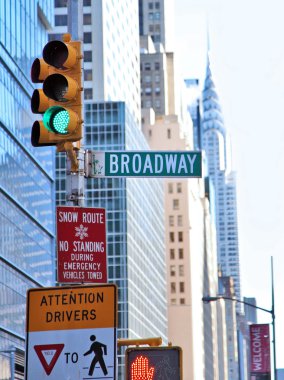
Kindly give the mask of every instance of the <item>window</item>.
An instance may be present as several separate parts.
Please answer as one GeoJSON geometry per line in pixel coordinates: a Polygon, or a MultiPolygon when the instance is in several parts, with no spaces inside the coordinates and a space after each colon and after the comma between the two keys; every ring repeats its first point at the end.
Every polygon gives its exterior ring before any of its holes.
{"type": "Polygon", "coordinates": [[[177,220],[177,224],[180,228],[183,224],[183,222],[182,215],[178,215],[177,220]]]}
{"type": "Polygon", "coordinates": [[[150,62],[146,62],[144,65],[144,70],[146,71],[150,71],[151,69],[151,63],[150,62]]]}
{"type": "Polygon", "coordinates": [[[91,14],[84,14],[83,17],[83,24],[86,25],[91,25],[92,23],[92,21],[91,14]]]}
{"type": "Polygon", "coordinates": [[[152,91],[151,87],[147,87],[143,90],[145,91],[145,95],[146,95],[150,96],[152,92],[152,91]]]}
{"type": "Polygon", "coordinates": [[[173,282],[171,282],[171,293],[176,293],[176,284],[173,282]]]}
{"type": "Polygon", "coordinates": [[[159,25],[155,25],[155,32],[161,33],[160,32],[160,25],[158,24],[159,25]]]}
{"type": "Polygon", "coordinates": [[[93,97],[93,93],[92,89],[84,89],[84,99],[92,99],[93,97]]]}
{"type": "Polygon", "coordinates": [[[180,282],[179,285],[179,289],[181,293],[184,293],[185,289],[184,282],[180,282]]]}
{"type": "Polygon", "coordinates": [[[173,193],[173,183],[169,183],[168,186],[168,193],[173,193]]]}
{"type": "Polygon", "coordinates": [[[171,137],[171,129],[167,129],[167,138],[170,139],[171,137]]]}
{"type": "Polygon", "coordinates": [[[174,299],[171,299],[171,304],[174,305],[176,304],[176,299],[172,298],[174,299]]]}
{"type": "Polygon", "coordinates": [[[179,208],[179,200],[178,199],[174,199],[173,202],[173,208],[174,210],[178,210],[179,208]]]}
{"type": "Polygon", "coordinates": [[[91,6],[91,0],[83,0],[83,6],[91,6]]]}
{"type": "Polygon", "coordinates": [[[67,0],[55,0],[55,7],[59,7],[57,8],[63,7],[67,7],[67,0]]]}
{"type": "Polygon", "coordinates": [[[170,259],[175,259],[175,253],[174,249],[170,249],[170,259]]]}
{"type": "Polygon", "coordinates": [[[155,93],[156,95],[160,95],[160,87],[156,87],[155,89],[155,93]]]}
{"type": "Polygon", "coordinates": [[[155,18],[155,20],[159,20],[160,18],[160,12],[155,12],[154,16],[155,18]]]}
{"type": "Polygon", "coordinates": [[[153,4],[154,3],[150,2],[148,4],[148,9],[151,10],[153,9],[153,4]]]}
{"type": "Polygon", "coordinates": [[[149,12],[148,17],[149,20],[153,20],[153,15],[154,17],[153,12],[149,12]]]}
{"type": "MultiPolygon", "coordinates": [[[[148,132],[148,137],[151,138],[152,136],[152,131],[150,128],[148,132]]],[[[142,123],[143,125],[143,120],[142,123]]]]}
{"type": "Polygon", "coordinates": [[[155,70],[160,70],[160,63],[159,62],[155,62],[155,70]]]}
{"type": "Polygon", "coordinates": [[[184,276],[184,265],[179,265],[179,276],[184,276]]]}
{"type": "Polygon", "coordinates": [[[156,99],[155,102],[155,106],[156,108],[160,108],[161,104],[160,100],[156,99]]]}
{"type": "Polygon", "coordinates": [[[174,216],[170,215],[169,218],[169,226],[174,226],[174,216]]]}
{"type": "Polygon", "coordinates": [[[184,232],[180,231],[178,233],[178,240],[179,242],[183,242],[183,233],[184,232]]]}
{"type": "Polygon", "coordinates": [[[66,26],[67,24],[67,15],[55,15],[55,26],[66,26]]]}
{"type": "Polygon", "coordinates": [[[84,51],[84,61],[87,62],[92,62],[92,51],[84,51]]]}
{"type": "Polygon", "coordinates": [[[177,183],[177,193],[182,193],[182,183],[177,183]]]}
{"type": "Polygon", "coordinates": [[[156,9],[160,9],[160,3],[159,2],[155,2],[155,7],[156,9]]]}
{"type": "Polygon", "coordinates": [[[91,81],[92,79],[92,70],[90,69],[85,69],[83,70],[84,74],[84,80],[87,81],[91,81]]]}
{"type": "Polygon", "coordinates": [[[185,299],[183,298],[180,299],[180,304],[183,305],[185,304],[185,299]]]}
{"type": "Polygon", "coordinates": [[[171,265],[170,268],[170,276],[175,276],[176,274],[175,265],[171,265]]]}
{"type": "Polygon", "coordinates": [[[181,248],[178,250],[179,254],[179,259],[183,259],[184,257],[184,253],[182,248],[181,248]]]}
{"type": "Polygon", "coordinates": [[[83,42],[86,43],[91,43],[92,41],[92,33],[90,32],[84,32],[83,37],[83,42]]]}
{"type": "Polygon", "coordinates": [[[169,234],[169,238],[170,242],[174,242],[174,232],[170,232],[169,234]]]}

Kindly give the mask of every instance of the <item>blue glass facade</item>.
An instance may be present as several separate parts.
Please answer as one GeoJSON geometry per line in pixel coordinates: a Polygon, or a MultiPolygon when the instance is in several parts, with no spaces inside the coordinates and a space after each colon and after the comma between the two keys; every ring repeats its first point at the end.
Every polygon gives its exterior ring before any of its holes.
{"type": "MultiPolygon", "coordinates": [[[[157,179],[144,179],[106,178],[104,179],[87,179],[85,195],[86,199],[85,205],[89,207],[106,207],[108,270],[109,281],[118,284],[119,294],[118,319],[119,323],[118,338],[142,338],[156,336],[161,336],[167,343],[167,325],[165,267],[163,183],[157,179]]],[[[123,150],[148,149],[143,135],[134,122],[123,102],[107,102],[85,104],[85,139],[84,148],[95,150],[123,150]]],[[[57,198],[61,205],[65,203],[64,180],[64,161],[63,157],[58,157],[57,174],[57,198]]],[[[119,377],[123,372],[123,356],[119,356],[119,377]]]]}
{"type": "Polygon", "coordinates": [[[0,327],[0,378],[9,378],[1,372],[5,368],[1,364],[7,350],[12,347],[23,348],[25,335],[26,293],[27,289],[37,286],[54,285],[54,208],[55,204],[54,193],[54,152],[51,148],[35,149],[31,146],[30,139],[31,130],[34,118],[30,110],[30,98],[33,91],[33,86],[30,80],[30,70],[31,64],[35,57],[41,56],[41,50],[47,40],[47,27],[52,24],[54,1],[46,0],[2,0],[0,6],[0,165],[0,327]]]}

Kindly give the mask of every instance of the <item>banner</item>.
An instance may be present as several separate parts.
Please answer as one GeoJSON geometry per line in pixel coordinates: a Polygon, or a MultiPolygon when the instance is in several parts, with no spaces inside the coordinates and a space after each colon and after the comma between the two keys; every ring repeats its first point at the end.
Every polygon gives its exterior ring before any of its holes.
{"type": "Polygon", "coordinates": [[[270,350],[270,341],[269,324],[251,324],[250,327],[250,353],[251,359],[250,366],[251,380],[271,380],[270,350]]]}

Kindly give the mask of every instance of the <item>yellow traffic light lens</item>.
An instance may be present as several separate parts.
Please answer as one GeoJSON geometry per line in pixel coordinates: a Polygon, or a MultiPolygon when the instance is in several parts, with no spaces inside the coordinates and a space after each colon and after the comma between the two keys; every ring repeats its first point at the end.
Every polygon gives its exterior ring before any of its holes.
{"type": "Polygon", "coordinates": [[[58,106],[53,106],[48,109],[44,114],[43,119],[43,123],[46,128],[50,131],[54,133],[64,135],[64,134],[68,134],[68,128],[70,121],[69,111],[62,107],[58,106]]]}

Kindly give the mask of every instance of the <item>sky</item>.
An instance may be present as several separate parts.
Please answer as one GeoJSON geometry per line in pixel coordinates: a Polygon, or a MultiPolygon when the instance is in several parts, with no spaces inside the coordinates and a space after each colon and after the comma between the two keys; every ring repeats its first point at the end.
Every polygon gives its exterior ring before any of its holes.
{"type": "MultiPolygon", "coordinates": [[[[237,173],[237,191],[240,261],[242,296],[257,298],[257,305],[266,309],[271,309],[271,257],[273,257],[274,273],[277,368],[284,368],[284,186],[284,81],[284,0],[174,0],[175,8],[175,45],[176,63],[184,79],[196,77],[204,80],[209,35],[211,71],[222,109],[225,127],[231,138],[233,166],[237,173]]],[[[271,323],[271,315],[258,310],[258,323],[271,323]]]]}

